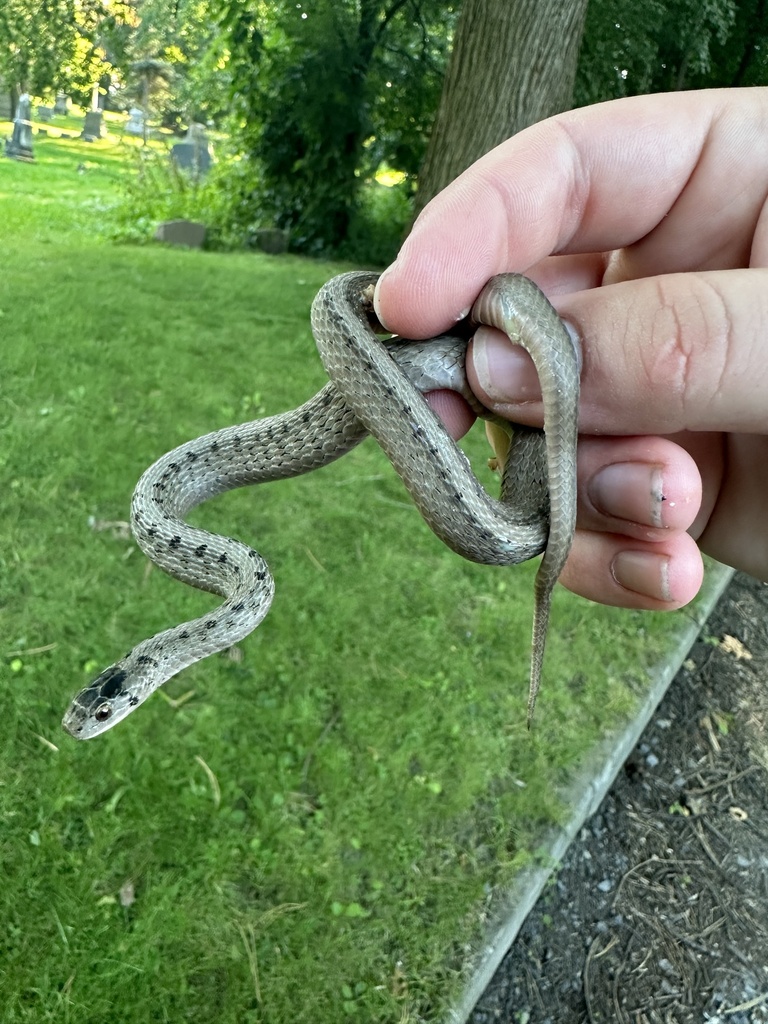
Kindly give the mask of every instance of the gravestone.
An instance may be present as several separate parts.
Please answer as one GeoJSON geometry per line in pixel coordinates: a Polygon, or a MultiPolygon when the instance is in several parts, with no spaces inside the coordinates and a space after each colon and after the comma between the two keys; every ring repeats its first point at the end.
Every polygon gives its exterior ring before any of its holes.
{"type": "Polygon", "coordinates": [[[85,115],[84,126],[80,137],[85,141],[93,141],[101,137],[102,131],[102,120],[103,114],[101,110],[88,110],[85,115]]]}
{"type": "Polygon", "coordinates": [[[57,94],[53,110],[54,114],[58,116],[64,116],[68,114],[68,108],[69,98],[65,93],[59,92],[57,94]]]}
{"type": "Polygon", "coordinates": [[[37,112],[38,119],[44,121],[50,121],[53,116],[53,108],[49,106],[42,105],[38,105],[37,112]]]}
{"type": "Polygon", "coordinates": [[[6,157],[28,161],[34,161],[31,125],[30,121],[31,111],[31,100],[29,94],[23,93],[19,100],[11,138],[6,141],[5,150],[6,157]]]}
{"type": "Polygon", "coordinates": [[[253,233],[251,241],[253,246],[269,254],[281,254],[287,252],[289,241],[289,231],[275,228],[258,228],[253,233]]]}
{"type": "Polygon", "coordinates": [[[125,131],[133,135],[142,136],[145,130],[144,113],[141,108],[133,107],[129,111],[129,119],[125,127],[125,131]]]}
{"type": "Polygon", "coordinates": [[[11,121],[13,117],[13,111],[11,99],[11,94],[9,86],[4,81],[0,80],[0,121],[11,121]]]}
{"type": "Polygon", "coordinates": [[[155,233],[155,239],[172,245],[201,248],[205,239],[206,229],[203,224],[182,219],[163,222],[159,225],[155,233]]]}
{"type": "Polygon", "coordinates": [[[208,173],[212,160],[212,154],[203,125],[193,124],[189,128],[184,140],[171,148],[171,160],[178,169],[189,173],[196,177],[201,177],[208,173]]]}

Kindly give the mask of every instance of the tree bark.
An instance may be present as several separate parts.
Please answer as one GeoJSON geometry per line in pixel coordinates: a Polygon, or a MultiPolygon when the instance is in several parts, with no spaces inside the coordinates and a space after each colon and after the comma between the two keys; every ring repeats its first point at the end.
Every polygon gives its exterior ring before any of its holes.
{"type": "Polygon", "coordinates": [[[419,178],[416,212],[479,157],[526,126],[570,107],[587,4],[587,0],[465,0],[439,106],[419,178]]]}

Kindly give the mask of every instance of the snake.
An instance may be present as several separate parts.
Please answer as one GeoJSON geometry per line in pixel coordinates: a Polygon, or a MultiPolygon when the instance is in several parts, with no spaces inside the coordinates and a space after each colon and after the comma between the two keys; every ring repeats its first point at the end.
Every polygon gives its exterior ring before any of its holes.
{"type": "Polygon", "coordinates": [[[380,337],[372,303],[377,274],[361,271],[337,275],[320,289],[311,306],[311,326],[329,381],[314,397],[292,411],[221,429],[185,443],[159,458],[140,478],[131,501],[131,529],[140,548],[160,568],[180,581],[225,599],[207,614],[144,639],[75,695],[63,717],[62,727],[76,739],[90,739],[115,726],[179,671],[213,654],[230,648],[251,633],[268,613],[275,583],[264,557],[244,542],[188,525],[186,515],[200,503],[232,489],[297,476],[333,462],[372,434],[396,470],[428,525],[449,548],[472,562],[491,565],[516,565],[543,553],[534,583],[534,608],[527,718],[530,727],[540,683],[553,591],[571,548],[576,522],[576,467],[580,350],[543,292],[527,277],[512,272],[495,276],[485,285],[471,309],[470,324],[496,327],[530,354],[539,377],[544,415],[544,431],[514,423],[501,473],[500,497],[493,498],[476,478],[468,460],[423,396],[430,391],[448,387],[462,395],[478,415],[495,419],[476,399],[465,380],[467,337],[446,335],[420,342],[380,337]]]}

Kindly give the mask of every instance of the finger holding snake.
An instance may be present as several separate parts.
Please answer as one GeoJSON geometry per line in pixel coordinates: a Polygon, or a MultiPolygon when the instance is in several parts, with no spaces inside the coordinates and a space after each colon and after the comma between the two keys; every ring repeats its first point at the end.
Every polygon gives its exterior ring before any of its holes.
{"type": "MultiPolygon", "coordinates": [[[[516,269],[534,278],[583,341],[584,362],[580,416],[578,529],[561,581],[576,592],[597,601],[636,608],[677,609],[695,596],[702,580],[702,551],[765,580],[768,576],[768,529],[764,512],[768,499],[768,358],[768,89],[752,88],[633,97],[561,114],[523,131],[478,161],[424,210],[395,263],[380,279],[375,300],[379,317],[388,327],[417,337],[441,329],[464,309],[478,283],[493,273],[516,269]]],[[[497,334],[479,333],[468,356],[468,378],[479,399],[498,414],[533,426],[542,424],[536,377],[525,354],[508,346],[497,334]]]]}

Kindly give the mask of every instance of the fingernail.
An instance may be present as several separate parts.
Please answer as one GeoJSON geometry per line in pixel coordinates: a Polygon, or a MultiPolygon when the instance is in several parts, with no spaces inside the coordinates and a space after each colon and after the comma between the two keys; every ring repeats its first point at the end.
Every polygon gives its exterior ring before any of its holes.
{"type": "Polygon", "coordinates": [[[663,528],[662,513],[664,498],[662,472],[658,465],[638,463],[619,463],[604,467],[591,479],[588,490],[589,497],[596,509],[605,515],[658,528],[663,528]],[[639,517],[638,510],[647,509],[647,514],[639,517]]]}
{"type": "Polygon", "coordinates": [[[632,592],[666,602],[671,601],[669,574],[670,561],[668,557],[647,552],[627,550],[618,553],[614,558],[611,569],[614,578],[619,585],[632,592]]]}
{"type": "Polygon", "coordinates": [[[381,314],[380,305],[380,288],[383,281],[391,272],[396,265],[397,259],[392,264],[383,271],[376,283],[374,290],[373,303],[374,311],[378,320],[386,330],[391,330],[381,314]]]}
{"type": "Polygon", "coordinates": [[[520,346],[511,344],[500,332],[482,325],[476,331],[473,338],[472,359],[478,383],[490,401],[501,404],[515,404],[540,400],[541,394],[538,378],[531,358],[520,346]]]}

